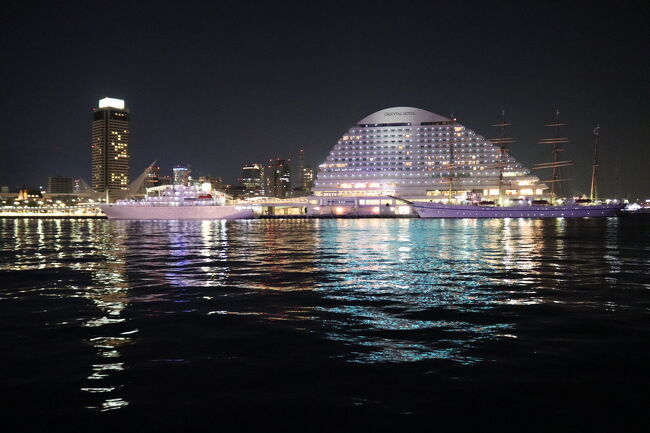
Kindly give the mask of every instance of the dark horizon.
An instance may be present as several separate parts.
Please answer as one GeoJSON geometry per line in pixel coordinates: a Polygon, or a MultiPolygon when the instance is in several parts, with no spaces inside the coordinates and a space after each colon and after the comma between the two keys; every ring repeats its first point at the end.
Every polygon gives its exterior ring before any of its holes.
{"type": "Polygon", "coordinates": [[[558,107],[569,140],[565,156],[576,163],[567,173],[571,193],[589,193],[594,125],[600,123],[600,182],[602,195],[630,194],[630,198],[647,198],[650,175],[646,167],[650,159],[646,138],[650,134],[647,49],[649,5],[637,1],[610,8],[594,8],[592,3],[553,3],[546,5],[448,3],[408,4],[400,8],[376,2],[320,6],[296,4],[273,5],[244,2],[226,8],[190,3],[159,4],[115,2],[100,11],[73,3],[63,4],[6,2],[3,8],[2,40],[4,57],[2,110],[3,150],[0,185],[45,185],[48,176],[61,175],[90,180],[90,128],[92,108],[105,96],[124,99],[131,112],[131,180],[155,159],[165,175],[177,164],[192,164],[194,175],[214,175],[233,183],[240,175],[241,165],[277,157],[293,159],[302,147],[308,163],[317,168],[341,134],[369,113],[393,106],[410,106],[457,118],[459,122],[489,138],[496,135],[501,110],[505,108],[515,141],[510,153],[527,167],[550,159],[550,149],[536,142],[551,133],[546,127],[558,107]]]}

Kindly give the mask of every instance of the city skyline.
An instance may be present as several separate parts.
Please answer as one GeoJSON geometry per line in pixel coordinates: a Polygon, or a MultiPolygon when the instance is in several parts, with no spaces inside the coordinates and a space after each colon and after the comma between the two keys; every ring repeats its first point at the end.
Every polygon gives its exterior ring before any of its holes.
{"type": "Polygon", "coordinates": [[[389,106],[414,106],[456,118],[488,138],[505,108],[516,140],[510,153],[527,166],[550,159],[548,149],[537,144],[558,107],[568,125],[566,156],[577,164],[567,170],[572,193],[589,193],[593,127],[600,123],[600,185],[603,195],[629,194],[636,196],[647,194],[650,178],[644,167],[650,157],[646,139],[648,135],[648,92],[643,71],[647,69],[642,23],[648,8],[636,3],[617,9],[600,9],[572,3],[559,14],[550,7],[504,7],[497,12],[486,6],[427,6],[417,12],[404,9],[389,13],[352,5],[345,15],[361,18],[348,30],[334,8],[321,7],[315,14],[309,8],[243,4],[230,9],[187,5],[178,17],[174,7],[167,6],[153,12],[152,27],[166,31],[138,31],[138,22],[151,11],[142,5],[118,4],[102,18],[65,6],[45,6],[34,16],[17,2],[7,8],[14,19],[3,28],[4,50],[12,61],[2,73],[5,81],[13,84],[2,97],[6,149],[0,170],[0,185],[43,185],[51,175],[90,179],[88,165],[88,112],[96,100],[107,95],[127,100],[133,110],[131,156],[132,178],[154,160],[164,168],[189,160],[197,173],[217,175],[232,183],[240,176],[241,164],[279,157],[293,158],[297,149],[305,149],[309,165],[319,166],[340,135],[366,114],[389,106]],[[35,29],[51,30],[64,20],[68,24],[45,41],[35,29]],[[123,46],[110,65],[103,64],[99,54],[123,46]],[[108,28],[117,16],[125,16],[113,31],[95,35],[94,28],[108,28]],[[247,16],[236,26],[228,21],[229,16],[247,16]],[[52,81],[43,80],[43,71],[51,71],[52,81]],[[477,42],[488,35],[488,49],[477,42]],[[495,22],[484,22],[482,16],[494,16],[495,22]],[[85,59],[89,46],[98,48],[85,59]],[[391,62],[380,60],[391,53],[391,62]]]}

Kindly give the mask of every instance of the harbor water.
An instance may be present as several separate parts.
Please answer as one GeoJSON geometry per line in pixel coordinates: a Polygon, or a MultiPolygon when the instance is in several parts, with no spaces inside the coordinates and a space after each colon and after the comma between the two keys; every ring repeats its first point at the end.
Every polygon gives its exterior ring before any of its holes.
{"type": "Polygon", "coordinates": [[[561,430],[641,431],[648,427],[650,368],[650,218],[440,220],[390,219],[199,221],[123,221],[68,219],[0,219],[0,329],[3,420],[26,431],[94,431],[250,431],[263,422],[263,431],[401,431],[408,426],[429,431],[450,431],[442,426],[478,429],[497,427],[502,431],[561,430]]]}

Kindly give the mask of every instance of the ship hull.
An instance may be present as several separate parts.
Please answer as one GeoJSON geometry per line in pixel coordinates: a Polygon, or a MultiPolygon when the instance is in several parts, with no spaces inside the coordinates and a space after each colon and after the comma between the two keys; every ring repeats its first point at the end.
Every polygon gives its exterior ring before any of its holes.
{"type": "Polygon", "coordinates": [[[613,217],[622,209],[623,205],[591,205],[583,206],[579,205],[557,206],[507,206],[503,207],[460,205],[449,205],[430,203],[413,203],[413,208],[420,218],[554,218],[587,217],[613,217]]]}
{"type": "Polygon", "coordinates": [[[227,219],[251,219],[256,217],[252,209],[239,206],[158,206],[136,205],[121,205],[103,205],[102,210],[109,219],[134,220],[204,220],[227,219]]]}

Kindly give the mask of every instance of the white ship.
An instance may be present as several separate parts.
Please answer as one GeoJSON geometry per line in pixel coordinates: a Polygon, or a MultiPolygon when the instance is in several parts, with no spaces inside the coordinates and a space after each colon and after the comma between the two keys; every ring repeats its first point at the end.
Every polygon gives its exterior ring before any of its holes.
{"type": "Polygon", "coordinates": [[[147,189],[145,198],[138,200],[119,200],[114,203],[106,204],[100,206],[105,215],[110,219],[141,220],[199,220],[222,219],[249,219],[256,218],[255,206],[246,205],[228,205],[226,196],[219,192],[194,186],[166,185],[147,189]]]}

